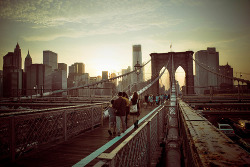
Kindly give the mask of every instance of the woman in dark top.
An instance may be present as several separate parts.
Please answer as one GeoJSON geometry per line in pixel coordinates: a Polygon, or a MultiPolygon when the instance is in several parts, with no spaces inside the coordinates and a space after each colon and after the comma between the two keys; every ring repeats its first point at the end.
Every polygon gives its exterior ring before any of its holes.
{"type": "Polygon", "coordinates": [[[126,108],[126,116],[125,120],[126,126],[127,128],[128,115],[130,111],[130,105],[129,98],[126,92],[123,92],[123,97],[126,101],[126,105],[127,103],[126,108]]]}
{"type": "Polygon", "coordinates": [[[139,98],[138,94],[136,93],[138,92],[134,92],[132,97],[131,100],[130,104],[131,106],[136,105],[137,107],[137,112],[132,112],[134,113],[130,112],[130,114],[133,118],[134,126],[135,129],[138,128],[138,118],[140,114],[139,98]]]}

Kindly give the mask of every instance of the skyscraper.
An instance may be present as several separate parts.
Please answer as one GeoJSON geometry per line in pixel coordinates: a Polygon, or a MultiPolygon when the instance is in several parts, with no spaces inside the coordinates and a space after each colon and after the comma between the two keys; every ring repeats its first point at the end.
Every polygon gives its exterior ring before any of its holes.
{"type": "Polygon", "coordinates": [[[230,78],[233,78],[233,69],[228,63],[225,65],[219,66],[219,70],[220,74],[224,75],[222,76],[227,76],[225,77],[218,77],[219,86],[222,88],[223,87],[231,87],[232,89],[233,85],[233,79],[228,79],[230,78]],[[229,78],[225,78],[228,77],[229,77],[229,78]]]}
{"type": "Polygon", "coordinates": [[[58,63],[58,68],[59,70],[63,70],[66,71],[66,75],[67,73],[67,64],[63,63],[58,63]]]}
{"type": "Polygon", "coordinates": [[[83,63],[75,63],[70,66],[69,67],[69,75],[72,74],[84,74],[85,72],[85,64],[83,63]]]}
{"type": "Polygon", "coordinates": [[[4,71],[0,70],[0,98],[3,97],[3,72],[4,71]]]}
{"type": "Polygon", "coordinates": [[[29,67],[32,63],[32,59],[29,53],[29,50],[28,53],[25,59],[25,63],[24,72],[27,72],[27,67],[29,67]]]}
{"type": "Polygon", "coordinates": [[[3,96],[6,97],[15,96],[19,96],[21,95],[22,83],[22,65],[21,50],[19,44],[17,43],[16,47],[14,50],[14,52],[8,52],[3,58],[3,96]]]}
{"type": "Polygon", "coordinates": [[[13,65],[18,69],[22,69],[22,65],[21,50],[19,45],[17,42],[16,48],[14,50],[14,54],[13,65]]]}
{"type": "MultiPolygon", "coordinates": [[[[141,45],[133,45],[133,62],[132,67],[134,71],[134,67],[136,64],[140,64],[138,65],[142,66],[142,58],[141,45]]],[[[139,83],[143,81],[143,73],[141,69],[139,76],[138,74],[138,82],[137,79],[137,74],[133,74],[132,79],[132,83],[137,83],[137,82],[139,83]]]]}
{"type": "Polygon", "coordinates": [[[52,89],[52,74],[51,76],[52,71],[52,67],[48,65],[44,64],[32,64],[27,68],[26,79],[26,95],[38,94],[51,91],[52,89]]]}
{"type": "MultiPolygon", "coordinates": [[[[196,89],[195,87],[195,92],[199,94],[203,94],[204,92],[204,90],[209,89],[210,86],[218,87],[218,79],[216,74],[210,72],[196,64],[195,67],[195,72],[196,76],[195,79],[195,83],[196,89]]],[[[195,59],[198,63],[212,71],[217,72],[218,74],[219,70],[219,54],[220,53],[216,52],[216,48],[209,48],[208,46],[207,50],[201,50],[195,53],[195,59]]]]}
{"type": "Polygon", "coordinates": [[[82,74],[85,73],[85,64],[83,63],[74,63],[74,64],[76,68],[75,67],[76,70],[77,75],[78,74],[82,74]]]}
{"type": "Polygon", "coordinates": [[[102,80],[104,80],[108,79],[108,71],[102,71],[102,80]]]}
{"type": "Polygon", "coordinates": [[[76,81],[76,76],[81,75],[85,73],[85,67],[84,63],[75,63],[70,66],[69,67],[68,82],[68,88],[75,86],[74,84],[76,81]]]}
{"type": "Polygon", "coordinates": [[[48,65],[52,67],[52,71],[56,69],[58,69],[58,58],[57,53],[51,52],[53,51],[46,50],[44,51],[43,52],[43,64],[44,64],[48,65]]]}
{"type": "MultiPolygon", "coordinates": [[[[76,86],[81,86],[88,83],[89,81],[89,74],[87,73],[85,73],[85,64],[83,63],[75,63],[70,66],[69,67],[69,73],[67,83],[67,87],[70,88],[76,86]]],[[[84,90],[80,90],[79,89],[75,90],[69,91],[69,94],[73,96],[78,96],[84,94],[84,91],[86,94],[86,91],[84,90]]]]}
{"type": "MultiPolygon", "coordinates": [[[[54,70],[52,73],[52,91],[58,90],[67,89],[67,74],[65,70],[57,69],[58,70],[54,70]]],[[[64,93],[59,93],[54,96],[63,96],[67,95],[67,92],[62,92],[64,93]]]]}
{"type": "MultiPolygon", "coordinates": [[[[117,76],[115,73],[111,73],[110,77],[113,78],[117,76]]],[[[110,82],[112,82],[116,85],[114,86],[117,86],[117,79],[114,80],[110,82]]]]}
{"type": "MultiPolygon", "coordinates": [[[[103,88],[102,95],[111,95],[112,93],[111,89],[112,85],[112,84],[111,80],[110,82],[105,82],[102,84],[104,89],[103,88]]],[[[108,73],[108,71],[102,71],[102,80],[107,80],[109,78],[108,73]]]]}

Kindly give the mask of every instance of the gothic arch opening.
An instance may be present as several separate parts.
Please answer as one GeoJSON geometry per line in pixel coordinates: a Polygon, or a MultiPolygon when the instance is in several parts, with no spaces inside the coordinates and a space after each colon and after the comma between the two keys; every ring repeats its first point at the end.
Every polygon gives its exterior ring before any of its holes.
{"type": "Polygon", "coordinates": [[[183,91],[184,93],[185,91],[186,90],[182,90],[186,88],[182,86],[185,86],[186,84],[186,79],[185,81],[186,74],[185,70],[180,66],[176,69],[175,74],[176,84],[177,84],[176,86],[177,94],[181,95],[183,91]]]}
{"type": "MultiPolygon", "coordinates": [[[[170,78],[169,72],[167,69],[163,74],[161,78],[159,80],[159,88],[160,86],[159,94],[164,94],[169,93],[170,85],[170,81],[169,76],[170,78]],[[164,91],[163,89],[164,87],[164,91]]],[[[163,67],[162,70],[164,69],[163,67]]],[[[161,74],[161,71],[160,72],[161,74]]]]}
{"type": "MultiPolygon", "coordinates": [[[[167,70],[169,71],[170,77],[171,79],[172,71],[174,71],[180,66],[183,68],[186,73],[185,77],[186,89],[185,93],[188,94],[194,94],[194,84],[193,65],[193,51],[187,51],[185,52],[178,52],[158,53],[152,53],[150,54],[151,58],[151,81],[158,77],[162,68],[163,67],[167,65],[167,70]]],[[[152,94],[158,94],[159,92],[159,80],[154,84],[152,85],[151,90],[152,94]]]]}

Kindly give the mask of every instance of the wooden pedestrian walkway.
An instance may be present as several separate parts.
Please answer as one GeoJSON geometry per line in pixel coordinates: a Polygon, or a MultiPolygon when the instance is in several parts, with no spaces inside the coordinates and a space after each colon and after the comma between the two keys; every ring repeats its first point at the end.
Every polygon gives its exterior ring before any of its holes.
{"type": "MultiPolygon", "coordinates": [[[[84,133],[78,136],[60,144],[50,147],[49,149],[43,150],[18,160],[12,164],[7,163],[5,164],[1,164],[0,166],[17,166],[34,167],[32,166],[42,167],[46,166],[47,167],[63,166],[67,167],[75,165],[77,163],[98,149],[117,136],[110,136],[108,133],[108,119],[105,119],[103,125],[92,130],[84,133]]],[[[148,107],[147,109],[143,108],[139,118],[140,119],[142,118],[152,111],[156,107],[148,107]]],[[[98,158],[93,160],[87,166],[92,166],[98,162],[98,158]]],[[[132,117],[128,121],[128,127],[133,126],[132,117]]],[[[120,142],[123,140],[119,140],[119,144],[120,142]]],[[[126,136],[122,138],[125,139],[126,136]]]]}

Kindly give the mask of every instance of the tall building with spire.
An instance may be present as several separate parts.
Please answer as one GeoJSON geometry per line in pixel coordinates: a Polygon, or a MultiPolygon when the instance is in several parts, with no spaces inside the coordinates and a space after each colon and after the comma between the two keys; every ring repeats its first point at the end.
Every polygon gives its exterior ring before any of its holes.
{"type": "Polygon", "coordinates": [[[10,96],[16,97],[21,95],[22,85],[22,81],[23,77],[22,73],[23,73],[22,69],[22,65],[21,50],[19,45],[18,42],[15,49],[14,47],[14,52],[8,52],[3,58],[3,96],[6,97],[12,97],[10,96]]]}
{"type": "Polygon", "coordinates": [[[32,64],[32,59],[30,55],[29,51],[28,49],[28,53],[25,59],[25,64],[24,71],[27,72],[27,68],[32,64]]]}
{"type": "Polygon", "coordinates": [[[22,69],[22,65],[21,50],[19,45],[17,42],[16,48],[14,50],[14,56],[13,63],[15,67],[16,65],[17,69],[22,69]]]}

